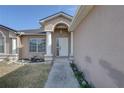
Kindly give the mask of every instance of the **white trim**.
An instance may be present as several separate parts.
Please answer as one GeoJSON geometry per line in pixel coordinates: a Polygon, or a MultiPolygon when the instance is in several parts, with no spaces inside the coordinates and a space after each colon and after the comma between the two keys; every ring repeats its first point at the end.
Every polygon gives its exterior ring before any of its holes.
{"type": "Polygon", "coordinates": [[[0,32],[4,38],[4,53],[0,53],[1,54],[6,54],[6,37],[2,31],[0,31],[0,32]]]}
{"type": "Polygon", "coordinates": [[[20,54],[0,54],[0,55],[7,56],[15,55],[15,56],[20,54]]]}
{"type": "Polygon", "coordinates": [[[73,32],[71,32],[71,47],[70,56],[73,56],[73,41],[74,43],[73,38],[73,32]]]}
{"type": "Polygon", "coordinates": [[[70,26],[69,31],[74,31],[80,23],[88,14],[93,7],[93,5],[86,5],[82,6],[83,5],[79,6],[73,19],[70,26]]]}
{"type": "MultiPolygon", "coordinates": [[[[59,44],[59,55],[58,56],[56,55],[57,57],[63,57],[64,56],[64,57],[68,57],[69,54],[69,38],[68,37],[59,37],[55,39],[58,39],[58,40],[56,40],[56,43],[57,43],[57,41],[58,41],[59,44]],[[64,42],[63,42],[64,41],[64,42]]],[[[57,52],[57,49],[56,49],[56,52],[57,52]]],[[[58,48],[56,47],[56,48],[58,48]]]]}
{"type": "Polygon", "coordinates": [[[34,35],[39,36],[43,36],[47,34],[23,34],[23,36],[25,36],[32,35],[30,36],[34,35]]]}
{"type": "Polygon", "coordinates": [[[29,44],[28,42],[29,46],[28,49],[29,47],[29,52],[32,53],[38,53],[38,45],[37,47],[38,43],[36,40],[36,52],[34,52],[30,51],[30,42],[34,39],[38,40],[37,39],[39,38],[30,38],[29,40],[29,44]]]}
{"type": "Polygon", "coordinates": [[[38,49],[38,41],[36,41],[36,52],[31,52],[30,49],[30,41],[34,39],[38,40],[45,39],[46,41],[46,38],[30,38],[28,43],[29,53],[45,53],[45,51],[43,52],[39,52],[38,49]]]}
{"type": "Polygon", "coordinates": [[[58,13],[58,14],[51,16],[47,18],[40,21],[40,23],[42,23],[46,21],[54,18],[61,15],[66,17],[67,18],[72,19],[72,17],[63,13],[58,13]]]}
{"type": "Polygon", "coordinates": [[[12,45],[12,54],[17,54],[17,39],[16,38],[12,38],[12,43],[11,41],[12,45]]]}
{"type": "Polygon", "coordinates": [[[52,30],[53,32],[56,26],[57,25],[61,23],[67,25],[69,29],[69,25],[70,26],[67,22],[63,21],[58,21],[60,22],[56,22],[53,26],[52,30]]]}
{"type": "Polygon", "coordinates": [[[47,32],[46,39],[46,56],[52,56],[52,32],[47,32]]]}

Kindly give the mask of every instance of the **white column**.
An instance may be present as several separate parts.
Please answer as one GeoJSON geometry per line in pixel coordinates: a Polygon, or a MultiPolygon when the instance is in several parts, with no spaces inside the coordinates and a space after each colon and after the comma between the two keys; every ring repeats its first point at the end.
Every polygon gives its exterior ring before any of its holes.
{"type": "Polygon", "coordinates": [[[71,51],[70,56],[73,57],[73,32],[71,32],[71,51]]]}
{"type": "Polygon", "coordinates": [[[12,39],[12,54],[16,54],[17,52],[17,39],[13,38],[12,39]]]}
{"type": "Polygon", "coordinates": [[[46,56],[52,56],[52,51],[51,53],[52,47],[52,39],[51,32],[45,32],[47,33],[46,36],[46,56]]]}

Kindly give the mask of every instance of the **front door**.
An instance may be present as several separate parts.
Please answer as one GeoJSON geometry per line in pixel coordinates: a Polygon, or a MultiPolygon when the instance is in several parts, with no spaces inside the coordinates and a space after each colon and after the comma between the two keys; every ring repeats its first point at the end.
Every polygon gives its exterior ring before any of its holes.
{"type": "Polygon", "coordinates": [[[59,56],[68,56],[68,38],[67,37],[63,37],[61,38],[57,38],[57,45],[56,49],[57,47],[56,51],[56,55],[59,56]]]}

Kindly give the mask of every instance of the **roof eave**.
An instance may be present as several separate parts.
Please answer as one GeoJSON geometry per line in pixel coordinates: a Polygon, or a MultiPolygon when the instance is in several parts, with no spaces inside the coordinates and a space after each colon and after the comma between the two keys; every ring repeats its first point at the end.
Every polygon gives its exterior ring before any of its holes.
{"type": "Polygon", "coordinates": [[[27,35],[32,36],[32,35],[43,36],[47,34],[45,34],[22,34],[22,36],[29,36],[27,35]]]}
{"type": "Polygon", "coordinates": [[[41,34],[29,33],[17,33],[21,36],[25,36],[32,35],[30,36],[35,35],[41,36],[45,35],[47,34],[41,34]]]}
{"type": "Polygon", "coordinates": [[[72,20],[71,24],[69,28],[69,31],[74,31],[80,23],[82,20],[83,22],[83,20],[88,14],[93,7],[93,5],[86,5],[82,6],[83,5],[79,6],[73,19],[72,20]]]}
{"type": "Polygon", "coordinates": [[[70,19],[71,21],[72,19],[74,17],[63,12],[59,12],[61,13],[57,13],[53,15],[46,18],[44,18],[39,21],[41,25],[42,24],[44,23],[44,22],[56,17],[62,15],[70,19]]]}
{"type": "Polygon", "coordinates": [[[7,30],[12,31],[16,33],[17,33],[17,31],[8,27],[4,26],[5,25],[0,25],[0,27],[7,30]]]}

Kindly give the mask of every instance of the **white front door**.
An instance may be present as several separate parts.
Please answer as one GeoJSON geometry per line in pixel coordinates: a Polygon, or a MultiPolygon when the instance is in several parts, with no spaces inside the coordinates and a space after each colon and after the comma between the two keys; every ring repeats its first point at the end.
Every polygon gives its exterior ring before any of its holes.
{"type": "Polygon", "coordinates": [[[68,38],[67,37],[63,37],[61,38],[57,38],[57,56],[68,56],[68,38]]]}

